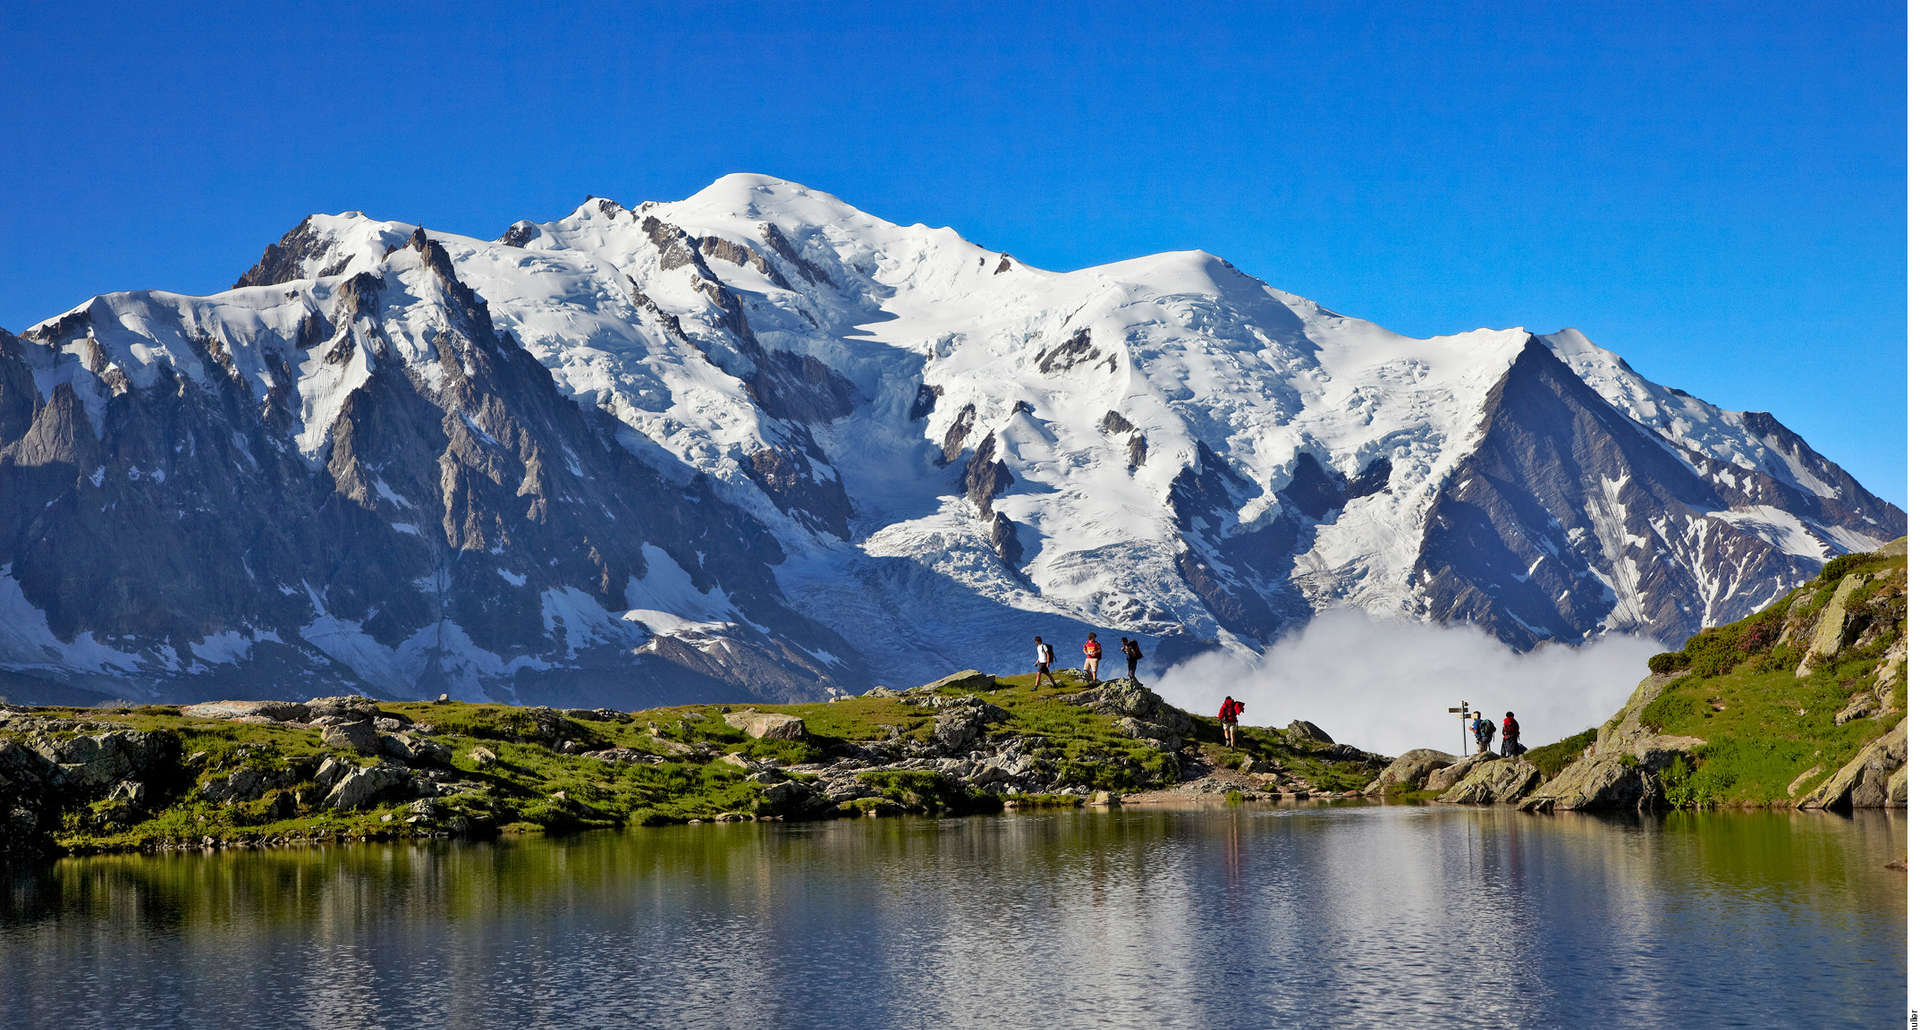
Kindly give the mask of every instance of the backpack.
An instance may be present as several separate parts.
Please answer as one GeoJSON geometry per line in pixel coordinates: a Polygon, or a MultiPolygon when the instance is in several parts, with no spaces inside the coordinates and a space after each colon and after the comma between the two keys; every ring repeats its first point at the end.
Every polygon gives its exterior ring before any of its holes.
{"type": "Polygon", "coordinates": [[[1054,651],[1050,644],[1044,644],[1042,645],[1046,663],[1050,665],[1054,663],[1054,651]]]}
{"type": "Polygon", "coordinates": [[[1137,642],[1129,640],[1123,644],[1123,653],[1126,658],[1138,659],[1141,655],[1137,642]]]}

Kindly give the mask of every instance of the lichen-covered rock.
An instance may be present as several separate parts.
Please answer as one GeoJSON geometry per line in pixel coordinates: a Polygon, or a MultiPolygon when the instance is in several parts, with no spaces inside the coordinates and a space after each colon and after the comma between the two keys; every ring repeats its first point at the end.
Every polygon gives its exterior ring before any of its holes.
{"type": "Polygon", "coordinates": [[[1444,767],[1429,773],[1425,780],[1423,789],[1430,791],[1445,791],[1456,785],[1478,766],[1497,757],[1489,752],[1481,752],[1459,759],[1444,767]]]}
{"type": "Polygon", "coordinates": [[[1085,706],[1101,714],[1130,717],[1161,726],[1178,736],[1185,737],[1193,732],[1192,716],[1169,704],[1137,681],[1118,679],[1105,682],[1095,687],[1066,698],[1068,702],[1085,706]]]}
{"type": "Polygon", "coordinates": [[[325,799],[325,807],[338,810],[351,810],[366,807],[383,796],[412,783],[412,776],[403,768],[385,764],[353,770],[340,779],[325,799]]]}
{"type": "Polygon", "coordinates": [[[90,736],[79,736],[60,743],[43,745],[42,754],[58,765],[58,785],[73,791],[94,793],[121,779],[146,779],[150,774],[173,762],[179,751],[178,736],[168,731],[117,730],[90,736]]]}
{"type": "Polygon", "coordinates": [[[803,720],[795,716],[777,713],[767,713],[749,709],[741,711],[726,713],[723,717],[727,725],[757,739],[802,740],[807,736],[803,720]]]}
{"type": "Polygon", "coordinates": [[[947,676],[927,684],[921,689],[936,691],[948,688],[971,690],[989,690],[995,687],[994,677],[975,669],[968,669],[947,676]]]}
{"type": "MultiPolygon", "coordinates": [[[[1907,755],[1907,720],[1903,718],[1894,729],[1865,745],[1855,757],[1799,804],[1801,808],[1845,809],[1887,807],[1892,803],[1895,774],[1904,772],[1907,755]]],[[[1897,784],[1904,787],[1904,777],[1897,784]]]]}
{"type": "Polygon", "coordinates": [[[1844,644],[1849,618],[1846,602],[1856,589],[1866,584],[1867,576],[1853,572],[1843,577],[1818,619],[1809,642],[1807,651],[1796,671],[1796,677],[1803,678],[1810,676],[1818,662],[1837,653],[1844,644]]]}
{"type": "Polygon", "coordinates": [[[188,718],[233,719],[249,717],[260,717],[277,722],[306,722],[311,716],[307,705],[296,702],[265,700],[223,700],[184,706],[180,713],[188,718]]]}
{"type": "Polygon", "coordinates": [[[382,751],[380,736],[370,721],[354,721],[328,726],[322,730],[322,742],[329,747],[347,748],[364,755],[377,755],[382,751]]]}
{"type": "Polygon", "coordinates": [[[968,697],[963,704],[950,705],[942,710],[936,721],[932,735],[935,743],[944,750],[951,752],[967,749],[981,736],[987,726],[1010,718],[1010,713],[999,707],[985,702],[976,697],[968,697]]]}
{"type": "Polygon", "coordinates": [[[1641,713],[1680,676],[1659,674],[1649,676],[1638,685],[1619,715],[1600,728],[1594,745],[1520,803],[1524,811],[1627,809],[1646,810],[1666,807],[1667,800],[1658,774],[1672,762],[1706,743],[1698,738],[1657,733],[1641,723],[1641,713]]]}
{"type": "Polygon", "coordinates": [[[1409,751],[1394,759],[1362,792],[1371,795],[1383,794],[1391,786],[1403,783],[1423,783],[1429,774],[1452,763],[1456,757],[1450,753],[1427,748],[1418,748],[1409,751]]]}
{"type": "Polygon", "coordinates": [[[1334,737],[1313,723],[1303,720],[1294,720],[1284,729],[1284,735],[1290,744],[1297,746],[1309,742],[1327,744],[1334,744],[1334,737]]]}
{"type": "Polygon", "coordinates": [[[1540,780],[1539,770],[1523,758],[1514,757],[1474,763],[1463,778],[1435,800],[1445,803],[1486,805],[1511,803],[1521,800],[1540,780]]]}

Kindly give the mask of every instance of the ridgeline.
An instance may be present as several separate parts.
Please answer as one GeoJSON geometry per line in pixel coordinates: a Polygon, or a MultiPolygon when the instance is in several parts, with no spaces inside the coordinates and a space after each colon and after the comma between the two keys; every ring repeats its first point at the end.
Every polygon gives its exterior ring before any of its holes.
{"type": "Polygon", "coordinates": [[[0,707],[0,857],[416,838],[465,838],[663,823],[981,812],[1011,807],[1112,803],[1122,794],[1186,784],[1197,791],[1302,800],[1354,797],[1386,759],[1337,743],[1306,722],[1281,730],[1241,727],[1239,753],[1223,750],[1217,721],[1188,715],[1130,681],[1035,689],[1030,676],[999,679],[970,670],[924,686],[809,704],[756,706],[686,705],[632,713],[441,702],[389,702],[357,697],[78,709],[0,707]]]}

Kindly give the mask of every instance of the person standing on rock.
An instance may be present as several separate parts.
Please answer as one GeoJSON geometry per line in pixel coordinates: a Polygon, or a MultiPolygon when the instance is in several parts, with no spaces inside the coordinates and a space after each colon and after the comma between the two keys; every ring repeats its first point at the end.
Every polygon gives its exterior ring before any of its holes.
{"type": "Polygon", "coordinates": [[[1138,680],[1136,673],[1137,665],[1142,655],[1137,639],[1122,637],[1122,652],[1127,664],[1127,675],[1129,680],[1137,684],[1138,680]]]}
{"type": "Polygon", "coordinates": [[[1524,753],[1526,749],[1519,742],[1520,727],[1512,711],[1506,713],[1501,729],[1502,740],[1501,751],[1501,757],[1513,757],[1524,753]]]}
{"type": "Polygon", "coordinates": [[[1220,708],[1219,717],[1222,726],[1226,748],[1236,749],[1236,731],[1239,714],[1244,711],[1245,705],[1228,694],[1220,708]]]}
{"type": "Polygon", "coordinates": [[[1489,751],[1494,731],[1494,725],[1490,720],[1484,719],[1479,711],[1474,711],[1472,729],[1478,752],[1483,754],[1489,751]]]}
{"type": "Polygon", "coordinates": [[[1059,687],[1050,671],[1050,667],[1054,660],[1054,653],[1052,648],[1044,642],[1040,636],[1036,635],[1034,641],[1036,648],[1036,658],[1035,665],[1036,671],[1035,688],[1037,690],[1043,677],[1051,686],[1059,687]]]}
{"type": "Polygon", "coordinates": [[[1102,648],[1097,639],[1096,633],[1090,631],[1086,642],[1083,646],[1083,653],[1085,657],[1083,668],[1088,683],[1098,683],[1098,669],[1102,654],[1102,648]]]}

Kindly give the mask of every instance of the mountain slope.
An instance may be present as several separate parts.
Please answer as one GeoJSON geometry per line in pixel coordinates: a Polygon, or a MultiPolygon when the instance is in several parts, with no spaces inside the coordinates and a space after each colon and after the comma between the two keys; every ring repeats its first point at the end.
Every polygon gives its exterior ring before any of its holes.
{"type": "Polygon", "coordinates": [[[826,194],[765,176],[731,175],[684,201],[626,207],[595,197],[557,222],[518,222],[492,242],[349,214],[309,217],[223,295],[198,299],[154,292],[103,296],[0,347],[0,474],[9,522],[0,522],[0,599],[36,628],[0,645],[0,664],[62,679],[165,666],[164,655],[288,647],[312,674],[405,694],[445,680],[469,692],[601,688],[657,675],[629,664],[657,655],[690,684],[786,694],[911,679],[1014,651],[1036,631],[1072,641],[1090,626],[1147,636],[1161,662],[1208,645],[1253,650],[1330,604],[1487,625],[1514,647],[1633,631],[1673,641],[1759,606],[1836,554],[1900,536],[1906,519],[1765,414],[1727,412],[1651,382],[1578,334],[1486,330],[1416,341],[1273,289],[1204,252],[1169,253],[1066,273],[1044,272],[935,228],[887,224],[826,194]],[[222,586],[102,602],[129,551],[86,544],[198,510],[233,525],[141,537],[141,547],[183,567],[217,552],[222,586]],[[136,516],[97,482],[149,484],[162,448],[199,433],[194,460],[136,516]],[[93,452],[109,413],[192,394],[172,423],[115,422],[108,451],[93,452]],[[63,503],[76,524],[50,536],[37,506],[63,503]],[[217,483],[251,460],[268,486],[217,483]],[[175,610],[147,622],[112,607],[175,610]]]}

